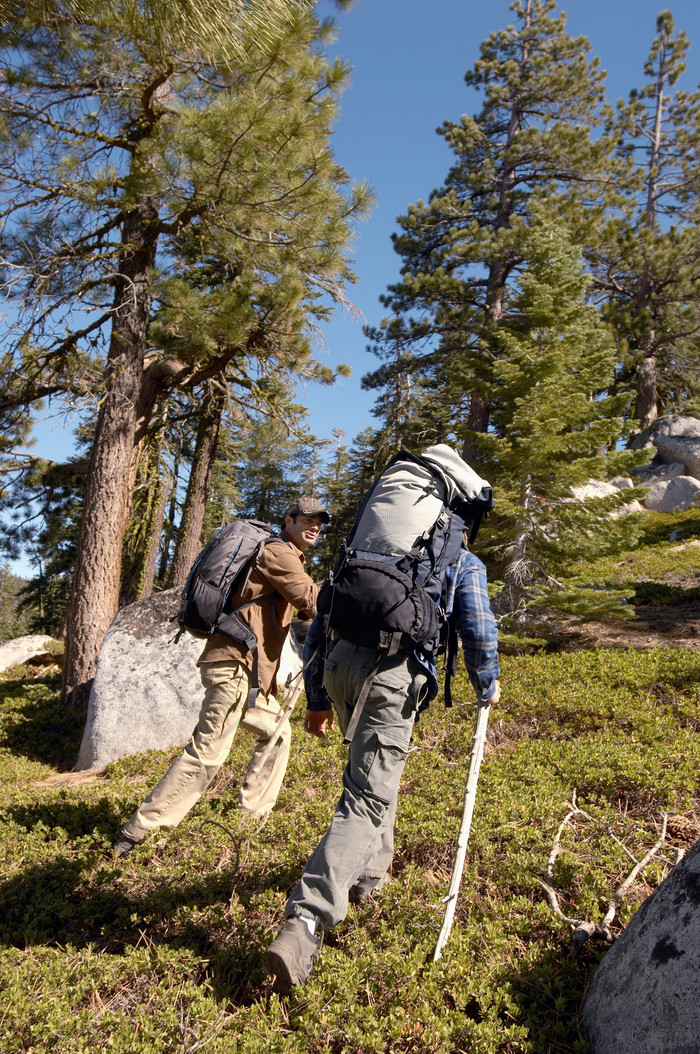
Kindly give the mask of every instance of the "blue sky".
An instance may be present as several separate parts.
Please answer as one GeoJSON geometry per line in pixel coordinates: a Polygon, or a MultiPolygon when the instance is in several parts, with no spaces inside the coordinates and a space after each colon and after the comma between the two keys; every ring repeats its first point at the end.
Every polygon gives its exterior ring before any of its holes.
{"type": "MultiPolygon", "coordinates": [[[[349,295],[370,324],[376,324],[384,312],[377,299],[398,276],[398,259],[390,243],[397,215],[405,213],[410,203],[427,196],[443,181],[453,156],[435,130],[444,121],[479,112],[482,97],[464,85],[464,75],[478,57],[481,42],[492,32],[514,22],[508,0],[359,0],[351,11],[340,14],[330,0],[321,0],[317,10],[322,17],[333,16],[337,22],[338,38],[330,53],[346,59],[353,68],[352,84],[341,99],[341,116],[334,136],[336,157],[354,179],[367,179],[374,187],[377,203],[369,219],[359,224],[354,265],[359,278],[349,295]]],[[[667,6],[657,0],[575,0],[558,7],[566,13],[569,34],[587,36],[607,75],[607,98],[612,103],[643,83],[643,67],[655,35],[656,17],[667,6]]],[[[373,393],[360,390],[360,377],[378,363],[366,350],[361,321],[339,316],[325,330],[327,363],[346,362],[352,366],[353,376],[329,389],[308,387],[305,400],[312,410],[311,429],[318,435],[329,437],[333,428],[342,428],[348,441],[372,422],[373,393]]],[[[691,41],[686,72],[678,86],[694,91],[700,80],[700,0],[682,0],[669,5],[677,30],[683,30],[691,41]]]]}

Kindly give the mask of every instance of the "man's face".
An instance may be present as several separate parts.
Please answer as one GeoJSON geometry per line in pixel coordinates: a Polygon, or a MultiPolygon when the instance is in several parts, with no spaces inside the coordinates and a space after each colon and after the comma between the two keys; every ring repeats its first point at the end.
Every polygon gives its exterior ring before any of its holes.
{"type": "Polygon", "coordinates": [[[299,514],[296,517],[286,516],[285,521],[285,529],[291,536],[297,547],[303,551],[315,542],[319,536],[322,525],[322,520],[320,515],[316,515],[308,516],[299,514]]]}

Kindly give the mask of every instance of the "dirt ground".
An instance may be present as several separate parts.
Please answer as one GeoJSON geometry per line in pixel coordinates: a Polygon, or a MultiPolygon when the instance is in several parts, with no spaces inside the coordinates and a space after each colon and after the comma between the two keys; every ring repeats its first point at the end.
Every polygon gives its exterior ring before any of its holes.
{"type": "Polygon", "coordinates": [[[674,646],[692,649],[700,648],[700,600],[691,603],[661,607],[648,606],[637,608],[637,620],[610,620],[571,627],[562,627],[560,635],[562,648],[589,647],[633,647],[638,648],[668,646],[674,646]]]}

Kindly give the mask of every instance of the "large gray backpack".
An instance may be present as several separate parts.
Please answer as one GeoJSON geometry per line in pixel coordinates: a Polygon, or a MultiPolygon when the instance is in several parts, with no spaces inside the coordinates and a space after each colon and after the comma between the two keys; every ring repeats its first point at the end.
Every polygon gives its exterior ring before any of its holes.
{"type": "Polygon", "coordinates": [[[446,569],[454,561],[462,543],[464,530],[470,528],[473,539],[482,519],[493,507],[492,489],[451,447],[441,444],[427,448],[418,456],[402,451],[394,457],[373,484],[360,509],[353,528],[320,595],[318,608],[329,630],[340,638],[392,654],[402,648],[420,647],[430,652],[436,647],[439,630],[438,604],[446,569]]]}
{"type": "Polygon", "coordinates": [[[258,645],[255,636],[247,625],[235,614],[242,608],[229,609],[229,598],[242,591],[267,542],[279,536],[270,524],[252,519],[239,519],[222,527],[208,542],[193,563],[182,593],[181,606],[177,618],[181,631],[185,630],[197,638],[205,639],[215,632],[222,632],[254,651],[258,645]]]}

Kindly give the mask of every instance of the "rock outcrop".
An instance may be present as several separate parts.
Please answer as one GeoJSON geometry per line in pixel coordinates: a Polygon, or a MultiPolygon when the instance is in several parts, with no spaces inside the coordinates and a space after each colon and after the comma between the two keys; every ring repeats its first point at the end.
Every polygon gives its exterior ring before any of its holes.
{"type": "Polygon", "coordinates": [[[0,672],[4,672],[12,667],[26,662],[30,659],[43,655],[49,651],[50,646],[57,643],[52,637],[45,635],[25,635],[0,645],[0,672]]]}
{"type": "MultiPolygon", "coordinates": [[[[150,749],[165,749],[187,743],[198,719],[202,696],[202,687],[196,663],[204,644],[185,632],[176,644],[177,623],[172,621],[178,610],[181,590],[176,588],[152,595],[121,610],[112,622],[102,646],[89,700],[87,719],[76,770],[99,769],[117,758],[150,749]]],[[[288,673],[297,674],[302,668],[301,650],[290,631],[284,650],[278,681],[283,684],[288,673]]],[[[298,693],[302,686],[299,678],[298,693]]]]}
{"type": "Polygon", "coordinates": [[[654,424],[634,438],[630,447],[635,450],[654,449],[656,454],[649,464],[632,468],[630,477],[616,477],[608,481],[590,481],[582,487],[572,488],[575,497],[581,500],[589,497],[604,496],[634,485],[649,488],[641,502],[633,501],[617,510],[613,515],[622,515],[632,512],[647,510],[668,513],[683,511],[692,506],[700,506],[700,420],[688,416],[673,414],[658,419],[654,424]]]}
{"type": "Polygon", "coordinates": [[[652,447],[656,445],[656,441],[661,437],[677,437],[700,438],[700,419],[686,415],[674,414],[669,414],[659,418],[649,427],[635,436],[630,445],[632,449],[638,450],[652,447]]]}
{"type": "Polygon", "coordinates": [[[591,1041],[592,1054],[697,1054],[700,1049],[700,1015],[697,1008],[700,984],[700,842],[697,842],[635,914],[624,932],[604,957],[593,979],[584,1007],[583,1025],[591,1041]]]}

